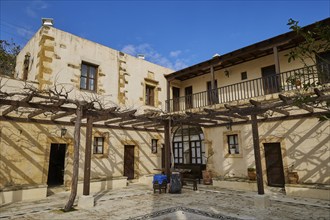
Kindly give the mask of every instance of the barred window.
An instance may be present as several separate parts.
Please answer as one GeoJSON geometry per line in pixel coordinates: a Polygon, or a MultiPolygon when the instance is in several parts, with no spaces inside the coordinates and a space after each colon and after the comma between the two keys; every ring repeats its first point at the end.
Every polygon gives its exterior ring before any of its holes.
{"type": "Polygon", "coordinates": [[[104,138],[102,137],[94,137],[94,141],[93,154],[103,154],[104,150],[104,138]]]}
{"type": "Polygon", "coordinates": [[[156,139],[152,139],[152,153],[155,153],[153,154],[157,153],[157,144],[158,140],[156,139]]]}
{"type": "Polygon", "coordinates": [[[234,135],[227,135],[228,149],[229,154],[239,154],[239,148],[238,139],[238,135],[236,134],[232,134],[234,135]]]}

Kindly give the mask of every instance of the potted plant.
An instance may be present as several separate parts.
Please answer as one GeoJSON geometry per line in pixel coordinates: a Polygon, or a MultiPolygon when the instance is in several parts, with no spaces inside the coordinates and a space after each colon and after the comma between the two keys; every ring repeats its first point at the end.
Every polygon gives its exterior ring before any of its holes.
{"type": "Polygon", "coordinates": [[[249,180],[254,181],[256,180],[256,168],[252,167],[249,167],[248,169],[247,167],[248,175],[249,180]]]}
{"type": "Polygon", "coordinates": [[[204,156],[206,159],[206,170],[203,170],[202,173],[203,180],[203,184],[208,185],[212,184],[212,174],[211,170],[208,170],[208,162],[209,158],[213,156],[214,152],[212,148],[209,148],[208,156],[204,156]]]}
{"type": "Polygon", "coordinates": [[[294,164],[293,164],[289,167],[288,172],[288,180],[289,184],[298,184],[299,178],[298,172],[294,171],[294,164]]]}

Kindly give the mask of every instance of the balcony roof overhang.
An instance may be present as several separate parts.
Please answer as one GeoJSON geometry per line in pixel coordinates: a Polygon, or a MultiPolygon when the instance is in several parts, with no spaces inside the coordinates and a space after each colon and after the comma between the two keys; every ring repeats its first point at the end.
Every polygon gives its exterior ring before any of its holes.
{"type": "MultiPolygon", "coordinates": [[[[218,70],[226,68],[242,63],[256,59],[268,55],[273,54],[273,48],[276,47],[279,52],[295,47],[299,44],[305,40],[302,37],[297,35],[296,32],[291,31],[263,41],[250,45],[234,51],[228,53],[221,56],[217,56],[205,61],[186,68],[169,74],[165,75],[165,77],[168,81],[177,80],[183,81],[189,79],[205,74],[210,73],[210,67],[213,66],[214,70],[218,70]]],[[[330,25],[330,18],[328,18],[323,20],[304,27],[303,30],[310,30],[315,28],[317,24],[330,25]]]]}

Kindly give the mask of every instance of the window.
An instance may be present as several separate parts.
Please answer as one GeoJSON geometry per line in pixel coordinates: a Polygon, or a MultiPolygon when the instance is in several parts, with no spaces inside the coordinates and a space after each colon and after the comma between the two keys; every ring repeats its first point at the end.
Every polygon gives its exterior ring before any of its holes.
{"type": "Polygon", "coordinates": [[[155,87],[148,85],[146,85],[145,101],[146,106],[147,105],[154,106],[154,93],[155,87]]]}
{"type": "Polygon", "coordinates": [[[103,154],[104,150],[104,137],[94,137],[94,141],[93,154],[103,154]]]}
{"type": "Polygon", "coordinates": [[[248,79],[246,70],[245,72],[241,72],[241,80],[245,80],[248,79]]]}
{"type": "Polygon", "coordinates": [[[89,64],[85,63],[82,63],[81,68],[80,87],[82,89],[86,90],[95,91],[96,89],[96,83],[97,67],[94,65],[89,64]]]}
{"type": "Polygon", "coordinates": [[[27,53],[25,56],[24,62],[23,65],[23,80],[25,80],[25,82],[28,78],[28,74],[30,62],[30,55],[31,57],[30,53],[27,53]]]}
{"type": "Polygon", "coordinates": [[[151,143],[152,147],[151,145],[152,149],[152,153],[156,154],[157,152],[157,144],[158,140],[156,139],[152,139],[152,145],[151,143]]]}
{"type": "Polygon", "coordinates": [[[236,134],[232,134],[234,135],[227,135],[228,149],[229,154],[239,154],[239,148],[238,139],[238,135],[236,134]]]}
{"type": "Polygon", "coordinates": [[[203,132],[200,127],[182,126],[177,129],[174,134],[173,141],[174,164],[206,164],[205,151],[205,147],[203,142],[204,138],[203,132]]]}
{"type": "Polygon", "coordinates": [[[316,58],[316,62],[318,66],[318,75],[320,83],[323,84],[330,82],[330,51],[327,51],[317,55],[316,58]]]}

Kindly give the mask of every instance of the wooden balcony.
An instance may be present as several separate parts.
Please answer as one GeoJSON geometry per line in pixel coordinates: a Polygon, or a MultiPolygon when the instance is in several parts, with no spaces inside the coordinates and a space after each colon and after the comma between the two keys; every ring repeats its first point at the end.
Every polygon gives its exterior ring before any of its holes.
{"type": "Polygon", "coordinates": [[[271,76],[258,78],[242,82],[221,87],[211,90],[201,92],[190,95],[172,99],[166,101],[166,109],[170,109],[170,112],[183,111],[195,108],[210,106],[216,104],[240,100],[249,99],[254,97],[265,96],[265,95],[306,88],[325,84],[330,82],[330,64],[323,64],[321,65],[314,65],[292,70],[271,76]]]}

